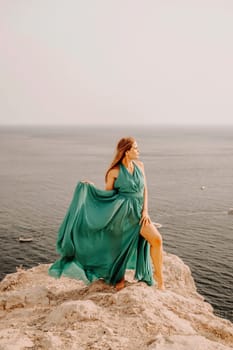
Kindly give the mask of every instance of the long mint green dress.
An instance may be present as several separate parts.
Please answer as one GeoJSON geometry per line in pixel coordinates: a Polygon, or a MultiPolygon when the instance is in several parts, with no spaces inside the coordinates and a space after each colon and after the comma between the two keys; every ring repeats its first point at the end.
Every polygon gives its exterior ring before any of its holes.
{"type": "Polygon", "coordinates": [[[94,185],[87,183],[79,182],[75,190],[70,206],[60,227],[58,234],[56,247],[60,257],[49,269],[49,274],[54,277],[58,278],[62,275],[77,279],[82,280],[87,284],[98,279],[104,279],[106,283],[114,285],[123,278],[126,269],[135,269],[135,279],[146,282],[149,286],[154,284],[151,264],[149,244],[140,234],[140,220],[143,203],[144,189],[144,177],[139,167],[135,163],[133,174],[129,173],[124,165],[120,164],[119,174],[114,184],[114,189],[110,191],[97,189],[94,185]]]}

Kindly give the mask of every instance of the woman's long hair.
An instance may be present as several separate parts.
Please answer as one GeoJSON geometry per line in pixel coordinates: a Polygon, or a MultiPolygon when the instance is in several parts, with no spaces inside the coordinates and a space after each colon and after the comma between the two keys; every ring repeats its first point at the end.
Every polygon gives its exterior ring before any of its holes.
{"type": "Polygon", "coordinates": [[[135,140],[133,137],[125,137],[127,138],[123,138],[118,142],[114,158],[106,173],[105,178],[105,182],[107,182],[107,177],[110,170],[112,169],[121,162],[125,155],[126,151],[130,150],[135,140]]]}

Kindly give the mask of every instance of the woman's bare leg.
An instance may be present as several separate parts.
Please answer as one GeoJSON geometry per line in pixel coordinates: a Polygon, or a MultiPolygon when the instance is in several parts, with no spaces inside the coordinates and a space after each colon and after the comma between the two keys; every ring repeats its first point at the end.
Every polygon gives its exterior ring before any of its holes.
{"type": "MultiPolygon", "coordinates": [[[[162,238],[159,232],[152,223],[148,223],[150,224],[142,225],[142,227],[140,233],[149,243],[150,245],[150,253],[154,267],[154,277],[157,282],[159,290],[163,290],[165,289],[163,277],[163,270],[162,272],[163,264],[163,245],[162,238]]],[[[125,278],[123,277],[116,285],[115,287],[117,291],[122,290],[125,286],[125,278]]]]}
{"type": "Polygon", "coordinates": [[[163,290],[165,289],[163,277],[163,270],[162,272],[163,264],[163,245],[162,238],[159,232],[152,223],[149,223],[142,226],[140,234],[149,242],[150,246],[150,252],[152,260],[154,267],[154,278],[156,279],[158,286],[159,289],[163,290]]]}

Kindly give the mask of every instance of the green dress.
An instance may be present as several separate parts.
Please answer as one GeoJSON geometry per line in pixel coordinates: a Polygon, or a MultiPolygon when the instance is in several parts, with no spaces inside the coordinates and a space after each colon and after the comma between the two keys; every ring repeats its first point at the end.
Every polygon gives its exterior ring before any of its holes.
{"type": "Polygon", "coordinates": [[[71,203],[63,221],[59,229],[58,234],[56,247],[60,257],[57,261],[53,263],[49,269],[49,274],[54,277],[58,278],[62,275],[77,279],[81,279],[87,284],[101,278],[105,280],[106,283],[114,285],[123,278],[126,269],[135,269],[135,279],[146,282],[149,286],[154,284],[151,264],[149,244],[140,234],[140,220],[144,197],[144,178],[142,172],[139,167],[135,164],[133,174],[129,173],[126,167],[122,164],[120,164],[119,174],[114,184],[114,189],[109,191],[105,190],[100,190],[93,185],[88,183],[79,182],[75,190],[71,203]]]}

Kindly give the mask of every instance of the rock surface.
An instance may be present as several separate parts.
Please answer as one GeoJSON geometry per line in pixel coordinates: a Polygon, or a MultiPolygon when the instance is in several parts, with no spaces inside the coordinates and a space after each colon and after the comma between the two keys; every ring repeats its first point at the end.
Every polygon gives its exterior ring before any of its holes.
{"type": "Polygon", "coordinates": [[[0,284],[0,350],[56,350],[147,350],[228,350],[233,349],[233,326],[231,322],[215,316],[211,305],[205,302],[203,297],[198,294],[189,268],[177,256],[165,253],[164,260],[164,272],[167,291],[159,291],[156,286],[148,287],[145,283],[133,281],[133,271],[127,271],[127,286],[117,293],[114,288],[99,281],[87,286],[80,281],[72,280],[64,277],[58,280],[49,277],[47,273],[49,265],[40,265],[28,270],[19,269],[16,273],[7,275],[0,284]]]}

